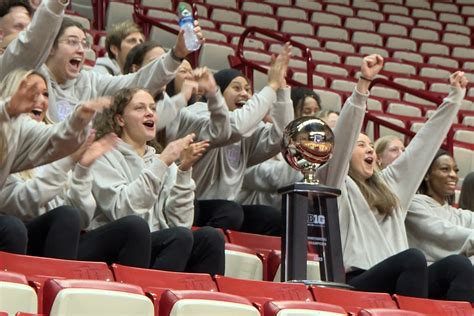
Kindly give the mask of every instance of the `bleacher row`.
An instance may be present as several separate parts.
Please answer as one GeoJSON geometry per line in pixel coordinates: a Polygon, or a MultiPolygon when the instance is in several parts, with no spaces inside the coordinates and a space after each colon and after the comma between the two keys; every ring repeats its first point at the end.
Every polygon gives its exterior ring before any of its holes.
{"type": "MultiPolygon", "coordinates": [[[[420,299],[382,293],[361,292],[296,283],[281,283],[241,279],[224,276],[211,276],[207,274],[181,273],[135,268],[114,264],[110,266],[102,262],[88,262],[53,259],[11,254],[0,252],[0,311],[20,316],[47,315],[163,315],[193,315],[197,316],[212,315],[260,315],[264,316],[303,315],[404,315],[408,316],[425,315],[474,315],[474,310],[469,303],[420,299]]],[[[254,252],[268,251],[276,246],[276,240],[270,240],[258,235],[245,234],[240,236],[238,232],[227,232],[229,237],[236,242],[233,246],[254,245],[254,252]]]]}

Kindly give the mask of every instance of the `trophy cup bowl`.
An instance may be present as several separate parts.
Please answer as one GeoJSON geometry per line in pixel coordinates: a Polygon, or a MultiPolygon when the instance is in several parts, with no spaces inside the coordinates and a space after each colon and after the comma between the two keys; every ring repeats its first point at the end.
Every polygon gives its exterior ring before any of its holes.
{"type": "Polygon", "coordinates": [[[296,119],[289,123],[285,129],[281,144],[281,152],[287,163],[293,168],[302,172],[304,176],[304,183],[318,183],[316,176],[316,171],[319,166],[327,161],[331,156],[334,146],[334,135],[330,127],[322,120],[318,118],[309,116],[296,119]]]}

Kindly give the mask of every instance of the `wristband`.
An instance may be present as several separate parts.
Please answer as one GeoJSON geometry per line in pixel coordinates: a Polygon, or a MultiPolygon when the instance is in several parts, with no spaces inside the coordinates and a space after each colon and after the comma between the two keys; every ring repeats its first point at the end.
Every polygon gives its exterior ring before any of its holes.
{"type": "Polygon", "coordinates": [[[174,48],[172,48],[170,53],[172,58],[176,61],[178,62],[182,62],[184,59],[185,58],[181,58],[176,55],[174,48]]]}
{"type": "Polygon", "coordinates": [[[362,75],[360,75],[359,78],[360,79],[370,82],[374,79],[369,79],[367,78],[362,75]]]}

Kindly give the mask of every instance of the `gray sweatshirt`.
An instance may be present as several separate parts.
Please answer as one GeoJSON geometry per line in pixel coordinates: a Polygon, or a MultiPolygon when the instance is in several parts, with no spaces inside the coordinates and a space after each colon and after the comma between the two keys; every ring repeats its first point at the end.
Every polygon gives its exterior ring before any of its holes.
{"type": "MultiPolygon", "coordinates": [[[[195,141],[206,140],[210,141],[210,148],[215,147],[229,139],[231,134],[231,127],[228,108],[222,95],[219,89],[214,95],[207,95],[207,103],[199,102],[190,107],[182,108],[186,103],[186,101],[182,94],[178,94],[170,98],[165,92],[165,97],[162,104],[169,108],[173,108],[170,104],[176,104],[176,109],[183,108],[177,114],[175,120],[171,120],[171,116],[167,116],[166,134],[167,142],[183,137],[191,133],[196,133],[195,141]]],[[[156,111],[160,111],[160,106],[156,111]]],[[[159,116],[159,121],[162,119],[159,116]]]]}
{"type": "Polygon", "coordinates": [[[3,187],[5,180],[9,174],[36,167],[57,160],[66,156],[73,152],[79,145],[83,143],[87,134],[87,122],[79,118],[76,111],[71,114],[66,120],[58,124],[52,125],[46,125],[43,123],[39,123],[24,115],[11,119],[6,111],[6,104],[4,100],[0,100],[0,127],[5,134],[8,145],[8,149],[5,161],[0,165],[0,188],[3,187]]]}
{"type": "Polygon", "coordinates": [[[353,148],[362,124],[367,96],[362,96],[356,92],[346,103],[349,107],[344,106],[335,129],[336,144],[333,158],[319,169],[319,177],[322,183],[335,187],[340,188],[342,193],[338,200],[341,238],[345,270],[349,272],[357,268],[366,270],[387,258],[408,248],[408,243],[404,222],[409,204],[426,172],[429,164],[442,142],[458,111],[465,93],[462,89],[451,88],[451,92],[431,118],[415,136],[406,150],[397,160],[378,174],[398,198],[399,202],[399,207],[393,210],[393,215],[384,215],[375,210],[371,210],[356,183],[347,175],[352,152],[349,148],[353,148]]]}
{"type": "Polygon", "coordinates": [[[114,76],[123,74],[122,73],[119,65],[115,59],[111,59],[108,55],[103,57],[97,58],[94,66],[91,70],[102,74],[109,74],[114,76]]]}
{"type": "Polygon", "coordinates": [[[63,13],[69,2],[63,5],[59,0],[43,0],[34,15],[31,24],[23,31],[19,33],[18,38],[13,40],[8,46],[4,54],[0,56],[0,81],[10,72],[20,67],[27,70],[39,68],[46,60],[48,56],[63,19],[63,13]]]}
{"type": "Polygon", "coordinates": [[[91,225],[92,229],[96,228],[128,215],[136,215],[145,219],[148,223],[151,231],[155,231],[172,227],[185,227],[190,228],[193,222],[194,214],[194,192],[195,186],[191,176],[191,170],[185,172],[178,169],[175,163],[168,167],[160,160],[152,147],[147,147],[144,157],[140,157],[132,147],[120,140],[117,148],[107,153],[96,161],[92,167],[93,181],[93,194],[97,203],[96,215],[91,225]]]}
{"type": "Polygon", "coordinates": [[[92,177],[88,168],[75,163],[70,157],[67,157],[47,165],[33,169],[33,178],[25,180],[18,174],[9,175],[4,187],[0,192],[0,213],[13,215],[25,221],[35,218],[53,209],[63,205],[70,205],[80,210],[81,228],[87,228],[95,212],[96,204],[91,192],[92,184],[92,177]]]}
{"type": "Polygon", "coordinates": [[[422,250],[429,262],[433,262],[453,254],[459,254],[467,256],[474,262],[474,212],[467,210],[455,208],[446,203],[442,206],[435,200],[427,195],[417,194],[411,201],[405,222],[407,231],[408,241],[410,246],[422,250]]]}
{"type": "Polygon", "coordinates": [[[106,75],[92,71],[81,70],[77,78],[68,81],[61,85],[56,82],[46,65],[42,66],[40,72],[47,78],[48,86],[50,93],[49,99],[50,105],[48,109],[47,115],[50,120],[54,122],[62,121],[81,101],[89,100],[101,96],[113,95],[122,88],[129,87],[138,87],[152,91],[156,91],[166,84],[174,78],[174,74],[180,63],[172,58],[169,52],[142,68],[138,72],[131,74],[114,76],[106,75]]]}
{"type": "Polygon", "coordinates": [[[267,205],[272,206],[278,209],[281,209],[281,201],[282,197],[276,192],[279,188],[284,187],[303,180],[303,176],[302,173],[294,169],[284,160],[284,159],[280,152],[278,155],[261,163],[246,169],[241,190],[237,196],[235,201],[240,204],[245,205],[267,205]]]}
{"type": "MultiPolygon", "coordinates": [[[[193,177],[197,184],[196,195],[198,199],[223,199],[234,200],[241,186],[247,166],[257,164],[270,158],[277,154],[280,149],[280,143],[283,131],[286,126],[293,118],[293,110],[290,97],[290,89],[279,89],[276,94],[270,87],[266,87],[251,98],[242,108],[229,112],[231,133],[227,140],[216,142],[193,167],[193,177]],[[262,124],[262,119],[270,110],[274,120],[274,124],[262,124]]],[[[209,118],[209,111],[203,111],[203,105],[198,103],[187,108],[199,116],[209,118]]]]}

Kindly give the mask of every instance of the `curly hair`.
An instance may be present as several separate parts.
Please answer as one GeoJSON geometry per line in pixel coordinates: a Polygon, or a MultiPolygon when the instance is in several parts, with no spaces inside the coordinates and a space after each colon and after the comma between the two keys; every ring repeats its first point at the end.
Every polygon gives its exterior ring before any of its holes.
{"type": "MultiPolygon", "coordinates": [[[[110,108],[103,111],[101,114],[97,115],[94,121],[93,126],[96,130],[96,139],[100,139],[107,134],[114,133],[122,139],[122,127],[118,123],[116,119],[116,115],[123,115],[125,108],[129,105],[135,94],[139,91],[145,91],[149,93],[147,90],[139,88],[122,88],[115,94],[113,102],[110,108]]],[[[162,146],[154,139],[147,142],[147,146],[148,145],[154,148],[158,152],[162,152],[162,146]]]]}

